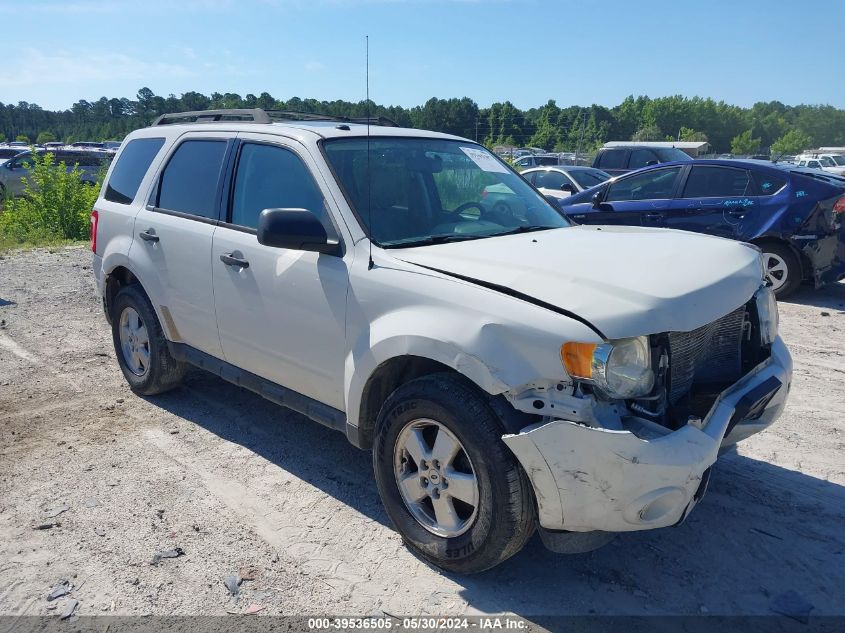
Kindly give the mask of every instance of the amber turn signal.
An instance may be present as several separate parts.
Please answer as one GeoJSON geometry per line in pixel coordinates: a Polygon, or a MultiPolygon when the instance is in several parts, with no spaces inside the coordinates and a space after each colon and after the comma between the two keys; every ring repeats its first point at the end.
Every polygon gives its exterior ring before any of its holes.
{"type": "Polygon", "coordinates": [[[598,345],[593,343],[567,342],[561,346],[561,359],[564,367],[570,376],[578,378],[587,379],[592,378],[592,363],[593,355],[598,345]]]}

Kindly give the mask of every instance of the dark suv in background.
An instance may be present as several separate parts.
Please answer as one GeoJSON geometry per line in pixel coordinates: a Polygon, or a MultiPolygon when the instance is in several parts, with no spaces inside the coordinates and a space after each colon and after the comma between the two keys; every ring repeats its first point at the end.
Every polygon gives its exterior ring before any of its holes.
{"type": "Polygon", "coordinates": [[[646,147],[633,145],[631,146],[617,146],[600,148],[593,162],[593,167],[615,176],[648,166],[675,161],[688,161],[693,159],[682,150],[672,147],[646,147]]]}

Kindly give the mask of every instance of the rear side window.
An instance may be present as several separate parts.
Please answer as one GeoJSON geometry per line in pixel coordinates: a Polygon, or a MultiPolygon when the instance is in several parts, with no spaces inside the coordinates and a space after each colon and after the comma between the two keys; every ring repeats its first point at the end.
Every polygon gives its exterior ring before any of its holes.
{"type": "Polygon", "coordinates": [[[774,194],[781,190],[787,183],[787,178],[783,176],[758,173],[753,174],[757,190],[757,195],[761,195],[765,196],[774,194]]]}
{"type": "Polygon", "coordinates": [[[601,152],[598,165],[597,166],[603,169],[623,169],[624,166],[626,150],[606,150],[601,152]]]}
{"type": "Polygon", "coordinates": [[[217,220],[217,202],[218,182],[227,146],[226,140],[188,140],[179,145],[162,173],[157,204],[159,208],[217,220]]]}
{"type": "Polygon", "coordinates": [[[323,198],[307,167],[297,155],[289,150],[274,146],[248,143],[243,146],[239,158],[232,202],[232,224],[256,229],[261,211],[268,208],[305,208],[323,218],[323,198]]]}
{"type": "Polygon", "coordinates": [[[756,194],[749,172],[745,170],[721,167],[707,166],[693,166],[688,177],[683,193],[682,198],[727,197],[749,196],[756,194]]]}
{"type": "Polygon", "coordinates": [[[105,190],[105,199],[109,201],[124,204],[130,204],[134,199],[141,182],[155,157],[164,143],[164,138],[145,138],[130,141],[122,153],[111,174],[105,190]]]}

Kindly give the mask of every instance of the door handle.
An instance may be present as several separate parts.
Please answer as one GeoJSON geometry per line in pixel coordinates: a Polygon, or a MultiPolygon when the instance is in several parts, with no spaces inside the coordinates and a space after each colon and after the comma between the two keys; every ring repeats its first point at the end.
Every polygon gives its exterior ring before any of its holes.
{"type": "Polygon", "coordinates": [[[220,261],[229,266],[237,267],[242,268],[249,268],[249,263],[247,260],[234,256],[234,253],[225,253],[220,255],[220,261]]]}
{"type": "Polygon", "coordinates": [[[151,228],[139,233],[139,237],[143,240],[149,242],[155,243],[159,242],[160,238],[156,235],[154,229],[151,228]]]}
{"type": "Polygon", "coordinates": [[[747,210],[743,208],[735,208],[727,210],[727,213],[732,217],[738,219],[742,219],[747,215],[747,210]]]}
{"type": "Polygon", "coordinates": [[[651,221],[657,221],[661,219],[662,218],[662,214],[658,213],[647,213],[645,214],[644,215],[644,219],[651,221]]]}

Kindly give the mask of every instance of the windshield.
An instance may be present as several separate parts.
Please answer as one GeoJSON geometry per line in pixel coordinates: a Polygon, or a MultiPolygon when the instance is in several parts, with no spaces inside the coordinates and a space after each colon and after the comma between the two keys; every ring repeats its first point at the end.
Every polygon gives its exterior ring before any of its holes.
{"type": "Polygon", "coordinates": [[[829,158],[838,166],[845,166],[845,156],[839,155],[833,155],[829,158]]]}
{"type": "Polygon", "coordinates": [[[693,160],[690,156],[681,150],[676,148],[656,148],[655,151],[660,159],[661,162],[684,161],[693,160]]]}
{"type": "Polygon", "coordinates": [[[359,220],[374,242],[384,247],[396,247],[489,237],[499,234],[570,226],[564,217],[522,178],[483,147],[466,142],[425,138],[372,138],[369,142],[370,183],[367,178],[367,140],[363,138],[327,140],[324,144],[325,154],[359,220]]]}
{"type": "Polygon", "coordinates": [[[825,157],[821,157],[818,159],[822,166],[827,167],[831,167],[836,166],[836,164],[831,158],[825,157]]]}
{"type": "Polygon", "coordinates": [[[574,179],[582,189],[587,189],[610,179],[612,177],[605,172],[597,169],[586,169],[582,170],[572,170],[567,173],[574,179]]]}

